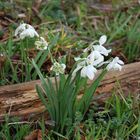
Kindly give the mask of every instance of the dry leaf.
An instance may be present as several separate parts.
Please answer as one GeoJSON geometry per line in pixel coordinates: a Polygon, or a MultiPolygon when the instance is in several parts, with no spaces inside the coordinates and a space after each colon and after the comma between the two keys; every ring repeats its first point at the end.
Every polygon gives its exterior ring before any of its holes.
{"type": "Polygon", "coordinates": [[[3,66],[5,61],[6,61],[6,57],[1,55],[0,53],[0,68],[1,70],[3,66]]]}
{"type": "MultiPolygon", "coordinates": [[[[29,135],[24,138],[24,140],[39,140],[36,138],[38,138],[38,134],[39,130],[37,130],[39,129],[35,130],[29,134],[29,135]]],[[[38,139],[40,140],[41,140],[43,139],[38,139]]]]}
{"type": "Polygon", "coordinates": [[[42,140],[43,138],[42,139],[42,134],[41,130],[38,130],[37,140],[42,140]]]}
{"type": "Polygon", "coordinates": [[[24,138],[24,140],[42,140],[43,138],[42,137],[42,133],[40,129],[36,129],[38,130],[35,130],[29,134],[29,135],[24,138]]]}

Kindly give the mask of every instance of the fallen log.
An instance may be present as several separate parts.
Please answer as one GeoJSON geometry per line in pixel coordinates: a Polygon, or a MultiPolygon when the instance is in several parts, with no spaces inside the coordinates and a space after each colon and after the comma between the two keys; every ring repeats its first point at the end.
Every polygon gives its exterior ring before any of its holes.
{"type": "MultiPolygon", "coordinates": [[[[19,84],[3,86],[0,87],[0,120],[3,120],[6,114],[10,116],[19,116],[25,118],[25,119],[29,117],[35,116],[38,114],[42,113],[45,109],[39,99],[35,89],[35,85],[41,83],[40,80],[38,80],[33,81],[19,84]]],[[[140,94],[140,62],[136,63],[128,64],[123,67],[122,71],[112,71],[108,72],[100,84],[99,88],[98,88],[94,97],[94,100],[98,101],[99,103],[104,102],[107,98],[111,96],[112,90],[115,90],[115,92],[121,91],[122,92],[127,96],[129,92],[130,93],[135,96],[135,95],[140,94]]],[[[91,84],[91,81],[89,81],[89,84],[91,84]]],[[[54,79],[51,80],[54,82],[54,79]]]]}

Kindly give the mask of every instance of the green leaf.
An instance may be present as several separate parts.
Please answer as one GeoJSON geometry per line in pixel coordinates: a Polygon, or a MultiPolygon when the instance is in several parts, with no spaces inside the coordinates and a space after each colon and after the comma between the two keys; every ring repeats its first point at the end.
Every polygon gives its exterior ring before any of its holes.
{"type": "Polygon", "coordinates": [[[42,102],[45,106],[49,113],[52,119],[54,116],[54,112],[51,108],[51,104],[50,106],[49,101],[47,101],[47,100],[44,96],[43,97],[44,93],[40,86],[36,85],[36,90],[38,94],[38,95],[42,102]]]}
{"type": "Polygon", "coordinates": [[[86,88],[86,92],[85,90],[84,94],[80,100],[78,104],[77,102],[77,111],[79,111],[83,113],[84,116],[84,114],[87,110],[89,106],[93,96],[96,90],[99,85],[99,84],[106,73],[107,71],[105,68],[98,77],[92,84],[87,90],[86,88]]]}
{"type": "Polygon", "coordinates": [[[121,106],[119,97],[116,95],[115,94],[116,101],[115,99],[116,103],[116,110],[117,118],[120,119],[121,117],[121,106]]]}

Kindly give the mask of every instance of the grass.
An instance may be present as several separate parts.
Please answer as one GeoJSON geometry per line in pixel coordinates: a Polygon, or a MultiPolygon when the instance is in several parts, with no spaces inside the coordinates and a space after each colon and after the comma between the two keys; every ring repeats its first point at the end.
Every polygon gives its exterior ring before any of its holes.
{"type": "Polygon", "coordinates": [[[104,106],[102,106],[96,103],[92,106],[90,108],[84,120],[84,121],[81,122],[81,116],[78,112],[75,117],[75,122],[72,127],[67,127],[67,131],[66,135],[63,135],[56,132],[51,129],[50,125],[46,131],[46,125],[44,122],[44,118],[40,119],[40,121],[34,122],[31,123],[31,121],[27,122],[21,122],[17,119],[13,119],[12,121],[7,118],[6,117],[6,122],[0,126],[0,139],[13,140],[11,139],[17,140],[21,140],[26,136],[30,134],[33,130],[40,129],[42,132],[44,139],[63,139],[65,138],[70,139],[73,134],[74,139],[77,140],[82,140],[80,139],[84,138],[87,140],[93,140],[91,139],[98,140],[102,139],[107,140],[113,140],[111,139],[122,140],[133,140],[138,139],[139,136],[140,138],[140,113],[138,108],[139,108],[140,99],[136,96],[135,102],[137,98],[137,102],[134,103],[134,98],[130,96],[126,98],[121,93],[121,97],[115,94],[115,93],[106,101],[104,106]],[[73,133],[70,135],[68,134],[73,133]],[[137,106],[134,105],[137,104],[137,106]]]}

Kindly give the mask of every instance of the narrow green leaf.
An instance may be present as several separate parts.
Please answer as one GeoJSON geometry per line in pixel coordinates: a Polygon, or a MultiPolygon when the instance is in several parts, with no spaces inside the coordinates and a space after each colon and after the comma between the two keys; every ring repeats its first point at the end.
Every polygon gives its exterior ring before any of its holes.
{"type": "Polygon", "coordinates": [[[106,73],[107,71],[105,68],[98,77],[93,83],[85,92],[81,99],[77,105],[77,110],[78,110],[83,113],[85,113],[87,110],[89,106],[92,99],[93,95],[95,92],[99,84],[106,73]]]}

